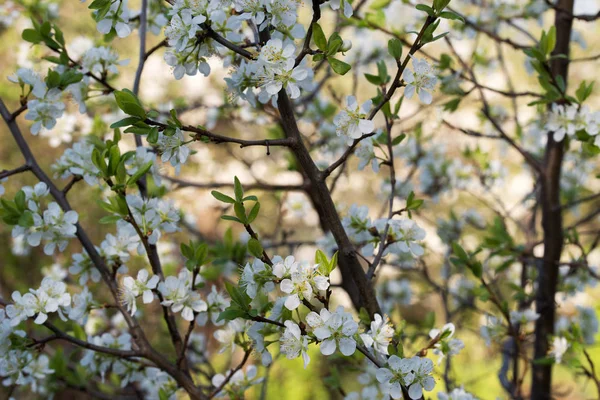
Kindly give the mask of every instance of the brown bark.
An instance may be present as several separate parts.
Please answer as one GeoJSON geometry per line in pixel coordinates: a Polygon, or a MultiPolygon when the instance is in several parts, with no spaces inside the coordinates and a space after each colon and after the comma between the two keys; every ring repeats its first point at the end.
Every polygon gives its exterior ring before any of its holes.
{"type": "MultiPolygon", "coordinates": [[[[540,316],[535,326],[534,360],[546,357],[549,349],[549,339],[554,330],[556,306],[554,302],[558,280],[558,268],[564,242],[562,212],[560,206],[560,183],[561,169],[564,153],[564,141],[556,142],[549,133],[544,162],[544,171],[540,178],[541,187],[542,225],[544,236],[544,252],[543,261],[538,276],[538,290],[536,294],[536,309],[540,316]]],[[[561,54],[568,57],[553,59],[550,66],[552,75],[562,77],[566,85],[568,72],[570,40],[572,28],[572,16],[574,0],[560,0],[557,5],[555,19],[557,40],[553,55],[561,54]]],[[[552,398],[552,365],[540,365],[533,362],[531,399],[538,400],[548,400],[552,398]]]]}
{"type": "Polygon", "coordinates": [[[351,298],[354,306],[358,311],[363,306],[371,315],[381,312],[371,283],[367,280],[366,275],[358,259],[354,246],[350,241],[343,227],[330,193],[322,173],[315,164],[302,140],[295,118],[292,104],[284,89],[278,95],[278,107],[281,117],[281,123],[287,137],[296,141],[290,148],[311,185],[307,192],[321,219],[321,225],[331,232],[335,239],[339,250],[338,258],[339,266],[342,276],[342,286],[351,298]]]}

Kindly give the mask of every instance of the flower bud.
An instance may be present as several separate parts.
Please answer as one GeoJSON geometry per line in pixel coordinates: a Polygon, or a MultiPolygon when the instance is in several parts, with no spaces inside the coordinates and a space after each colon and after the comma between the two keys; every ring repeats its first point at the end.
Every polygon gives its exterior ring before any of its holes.
{"type": "Polygon", "coordinates": [[[352,43],[350,40],[346,39],[347,40],[343,40],[343,43],[340,49],[341,52],[345,52],[349,51],[352,47],[352,43]]]}

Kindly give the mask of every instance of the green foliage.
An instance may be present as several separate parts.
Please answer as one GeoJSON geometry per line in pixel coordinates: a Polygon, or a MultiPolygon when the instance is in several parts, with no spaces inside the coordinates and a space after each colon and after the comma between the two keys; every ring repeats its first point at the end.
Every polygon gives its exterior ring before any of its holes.
{"type": "Polygon", "coordinates": [[[388,83],[391,79],[391,78],[388,74],[386,65],[384,61],[380,60],[377,64],[378,74],[374,75],[365,73],[364,75],[367,80],[371,83],[375,85],[384,85],[388,83]]]}
{"type": "MultiPolygon", "coordinates": [[[[260,210],[260,204],[257,197],[252,195],[244,197],[244,190],[238,178],[234,177],[234,198],[222,193],[218,191],[211,191],[212,196],[219,201],[228,204],[233,204],[235,216],[227,215],[220,216],[222,219],[237,222],[246,226],[250,225],[257,217],[260,210]],[[244,202],[254,201],[254,204],[247,214],[244,202]]],[[[252,247],[256,250],[256,245],[252,247]]]]}
{"type": "Polygon", "coordinates": [[[451,262],[458,267],[467,267],[473,273],[476,278],[481,279],[483,275],[483,267],[481,263],[474,259],[472,255],[466,252],[457,242],[452,243],[453,256],[449,257],[451,262]]]}
{"type": "Polygon", "coordinates": [[[141,119],[146,119],[146,113],[141,103],[137,97],[134,93],[127,89],[122,89],[124,90],[114,92],[114,96],[117,104],[120,109],[128,115],[137,117],[141,119]]]}
{"type": "Polygon", "coordinates": [[[424,200],[420,199],[416,199],[413,191],[411,191],[408,197],[407,197],[405,209],[407,212],[410,218],[412,218],[412,214],[411,211],[415,211],[421,208],[424,203],[424,200]]]}
{"type": "Polygon", "coordinates": [[[205,243],[199,242],[189,241],[189,244],[181,243],[180,248],[181,253],[186,259],[185,265],[188,270],[193,271],[198,269],[211,261],[209,254],[209,246],[205,243]]]}
{"type": "Polygon", "coordinates": [[[322,250],[317,250],[315,256],[315,262],[318,266],[318,270],[325,276],[329,276],[334,269],[336,268],[337,264],[338,256],[338,252],[335,252],[330,261],[322,250]]]}
{"type": "Polygon", "coordinates": [[[11,226],[18,225],[27,228],[33,226],[34,224],[33,214],[27,209],[27,205],[25,193],[21,189],[15,196],[14,200],[8,200],[4,197],[0,197],[0,218],[7,224],[11,226]]]}
{"type": "Polygon", "coordinates": [[[388,41],[388,53],[397,61],[401,60],[402,54],[402,43],[399,39],[395,38],[393,38],[388,41]]]}
{"type": "Polygon", "coordinates": [[[321,26],[317,23],[313,23],[312,27],[313,29],[313,35],[312,37],[315,44],[319,50],[319,52],[313,56],[313,60],[317,62],[326,59],[334,72],[340,75],[344,75],[351,69],[350,65],[334,57],[335,54],[342,51],[343,40],[337,32],[335,32],[327,39],[321,26]]]}

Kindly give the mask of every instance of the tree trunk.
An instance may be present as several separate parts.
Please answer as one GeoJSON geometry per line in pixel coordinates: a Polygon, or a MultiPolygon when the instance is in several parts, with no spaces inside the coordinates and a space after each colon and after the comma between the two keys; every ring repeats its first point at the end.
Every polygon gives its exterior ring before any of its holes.
{"type": "MultiPolygon", "coordinates": [[[[538,276],[538,287],[536,295],[536,309],[540,316],[536,322],[535,329],[534,360],[539,359],[546,357],[549,349],[549,338],[554,333],[555,317],[555,297],[558,280],[558,269],[564,241],[562,214],[560,207],[560,183],[561,169],[564,153],[564,140],[557,143],[549,133],[544,162],[544,172],[541,176],[541,189],[542,225],[544,236],[544,254],[538,276]]],[[[552,54],[569,56],[570,40],[573,20],[572,16],[574,0],[560,0],[556,7],[555,22],[557,37],[556,46],[552,54]]],[[[531,396],[531,400],[550,400],[552,396],[552,365],[539,365],[534,362],[533,366],[531,396]]],[[[568,67],[569,63],[568,58],[554,58],[551,63],[550,68],[553,76],[561,76],[567,84],[568,67]]]]}

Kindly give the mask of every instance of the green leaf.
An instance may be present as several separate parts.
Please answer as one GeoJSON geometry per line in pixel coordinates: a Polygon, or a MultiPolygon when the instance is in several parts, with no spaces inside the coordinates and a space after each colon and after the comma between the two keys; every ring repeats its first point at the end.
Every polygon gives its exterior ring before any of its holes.
{"type": "Polygon", "coordinates": [[[235,203],[234,204],[234,209],[236,217],[244,224],[247,224],[246,211],[244,206],[242,202],[237,202],[235,203]]]}
{"type": "Polygon", "coordinates": [[[229,307],[228,308],[220,313],[217,319],[217,323],[218,322],[222,320],[229,321],[233,320],[237,318],[241,318],[246,317],[247,313],[239,308],[229,307]]]}
{"type": "Polygon", "coordinates": [[[220,219],[232,221],[240,223],[242,223],[242,221],[236,217],[227,215],[224,215],[220,217],[222,218],[220,219]]]}
{"type": "Polygon", "coordinates": [[[139,117],[127,117],[110,125],[110,128],[113,129],[132,125],[141,120],[140,119],[139,117]]]}
{"type": "Polygon", "coordinates": [[[151,169],[154,163],[153,161],[148,161],[145,165],[138,169],[139,170],[127,180],[127,186],[133,185],[134,184],[151,169]]]}
{"type": "Polygon", "coordinates": [[[315,254],[315,264],[319,264],[319,271],[320,271],[326,276],[328,275],[329,265],[329,261],[326,255],[319,249],[318,249],[315,254]]]}
{"type": "Polygon", "coordinates": [[[100,9],[108,5],[110,5],[111,1],[112,0],[94,0],[88,7],[89,9],[96,10],[100,9]]]}
{"type": "Polygon", "coordinates": [[[396,60],[400,60],[402,56],[402,43],[399,39],[395,38],[393,38],[388,41],[388,51],[391,56],[396,60]]]}
{"type": "Polygon", "coordinates": [[[465,22],[462,16],[450,11],[443,11],[439,16],[440,18],[452,20],[458,20],[463,22],[464,23],[465,22]]]}
{"type": "Polygon", "coordinates": [[[364,75],[367,80],[368,81],[373,84],[378,86],[383,84],[384,83],[380,78],[379,76],[374,75],[365,73],[364,75]]]}
{"type": "Polygon", "coordinates": [[[475,277],[481,279],[483,275],[483,267],[481,263],[479,262],[471,262],[473,263],[468,263],[467,266],[473,273],[475,277]]]}
{"type": "Polygon", "coordinates": [[[33,215],[30,211],[26,210],[19,218],[18,223],[19,226],[27,228],[32,226],[35,224],[34,220],[33,215]]]}
{"type": "Polygon", "coordinates": [[[343,40],[340,35],[336,32],[334,32],[330,37],[327,44],[327,51],[326,55],[329,56],[336,54],[339,51],[343,44],[343,40]]]}
{"type": "Polygon", "coordinates": [[[434,5],[435,10],[439,11],[437,12],[443,11],[450,2],[450,0],[434,0],[433,7],[434,5]]]}
{"type": "Polygon", "coordinates": [[[258,239],[252,238],[248,241],[248,242],[247,246],[250,253],[254,256],[258,258],[261,258],[263,254],[263,248],[261,244],[258,239]]]}
{"type": "Polygon", "coordinates": [[[60,75],[58,72],[49,70],[48,74],[46,78],[46,83],[49,88],[54,88],[59,86],[60,84],[60,75]]]}
{"type": "Polygon", "coordinates": [[[120,220],[121,220],[121,216],[115,215],[112,215],[103,217],[99,220],[100,225],[101,224],[109,224],[114,223],[120,220]]]}
{"type": "Polygon", "coordinates": [[[420,11],[424,11],[425,12],[430,16],[435,16],[435,12],[432,7],[428,6],[424,4],[418,4],[415,8],[420,11]]]}
{"type": "Polygon", "coordinates": [[[129,115],[136,116],[145,120],[146,114],[137,97],[128,89],[123,90],[114,92],[115,99],[120,109],[129,115]]]}
{"type": "Polygon", "coordinates": [[[243,188],[237,176],[235,176],[234,179],[234,189],[235,197],[236,201],[241,202],[243,201],[243,188]]]}
{"type": "Polygon", "coordinates": [[[582,81],[576,91],[576,95],[577,99],[580,104],[582,103],[591,95],[593,88],[595,82],[593,81],[588,84],[584,81],[582,81]]]}
{"type": "Polygon", "coordinates": [[[25,29],[22,33],[22,39],[28,42],[36,44],[40,43],[43,39],[42,35],[40,33],[33,29],[25,29]]]}
{"type": "Polygon", "coordinates": [[[234,204],[236,202],[235,199],[232,198],[220,192],[214,190],[210,192],[214,198],[222,202],[230,204],[234,204]]]}
{"type": "Polygon", "coordinates": [[[107,176],[108,172],[108,170],[104,157],[100,151],[99,152],[98,148],[94,148],[92,152],[92,161],[95,166],[102,172],[104,176],[107,176]]]}
{"type": "Polygon", "coordinates": [[[64,35],[60,28],[55,24],[53,26],[55,34],[54,36],[57,42],[63,46],[65,45],[65,42],[64,35]]]}
{"type": "Polygon", "coordinates": [[[243,310],[247,309],[250,302],[250,298],[246,294],[241,292],[238,287],[227,281],[225,281],[225,288],[234,303],[240,307],[243,310]]]}
{"type": "Polygon", "coordinates": [[[391,2],[391,0],[376,0],[370,4],[370,8],[374,10],[379,10],[384,8],[388,6],[391,2]]]}
{"type": "Polygon", "coordinates": [[[155,126],[151,128],[146,139],[147,139],[148,142],[152,144],[156,144],[158,141],[159,136],[159,132],[158,127],[155,126]]]}
{"type": "Polygon", "coordinates": [[[260,203],[258,202],[256,202],[250,211],[247,218],[247,223],[250,224],[255,220],[258,215],[260,208],[260,203]]]}
{"type": "Polygon", "coordinates": [[[120,160],[120,151],[118,146],[117,145],[113,145],[110,149],[109,151],[109,155],[108,160],[109,158],[108,169],[108,174],[112,177],[115,173],[120,160]]]}
{"type": "Polygon", "coordinates": [[[332,57],[327,57],[327,60],[334,71],[336,73],[340,75],[344,75],[351,69],[350,65],[344,62],[339,60],[332,57]]]}
{"type": "Polygon", "coordinates": [[[339,251],[336,251],[333,255],[330,261],[329,266],[329,274],[337,267],[338,261],[338,257],[339,251]]]}
{"type": "Polygon", "coordinates": [[[460,260],[466,263],[469,261],[469,257],[465,250],[457,243],[453,242],[451,246],[452,246],[453,252],[460,260]]]}
{"type": "Polygon", "coordinates": [[[314,22],[312,26],[313,30],[312,36],[315,44],[320,50],[324,52],[327,51],[327,40],[323,31],[321,27],[318,23],[314,22]]]}
{"type": "Polygon", "coordinates": [[[24,212],[27,208],[26,200],[26,196],[24,191],[20,190],[15,196],[14,202],[17,208],[20,212],[24,212]]]}
{"type": "Polygon", "coordinates": [[[395,146],[399,144],[406,138],[406,134],[403,133],[399,135],[392,140],[392,146],[395,146]]]}
{"type": "Polygon", "coordinates": [[[65,71],[60,77],[60,87],[66,87],[72,84],[80,82],[83,78],[83,74],[75,72],[76,71],[70,70],[65,71]]]}
{"type": "Polygon", "coordinates": [[[546,36],[547,38],[547,45],[546,54],[551,54],[554,49],[555,49],[556,43],[556,27],[552,26],[548,32],[546,36]]]}

